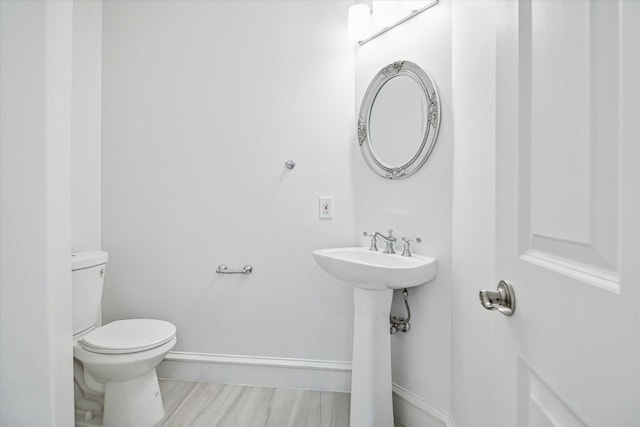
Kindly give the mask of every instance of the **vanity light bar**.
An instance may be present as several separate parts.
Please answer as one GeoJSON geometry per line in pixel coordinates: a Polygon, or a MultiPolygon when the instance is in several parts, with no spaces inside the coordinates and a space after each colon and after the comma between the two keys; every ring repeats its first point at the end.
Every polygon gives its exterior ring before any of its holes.
{"type": "Polygon", "coordinates": [[[405,22],[439,3],[439,0],[432,0],[426,5],[416,10],[411,10],[409,14],[402,18],[378,30],[372,34],[369,33],[376,30],[371,23],[372,15],[376,13],[375,8],[372,13],[366,4],[355,4],[349,8],[349,15],[348,19],[349,35],[354,41],[358,41],[358,45],[363,45],[368,42],[405,22]]]}

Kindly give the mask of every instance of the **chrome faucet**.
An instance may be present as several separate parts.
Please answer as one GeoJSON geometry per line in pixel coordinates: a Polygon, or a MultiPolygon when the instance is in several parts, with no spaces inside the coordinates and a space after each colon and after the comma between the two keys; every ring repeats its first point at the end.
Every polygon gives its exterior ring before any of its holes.
{"type": "MultiPolygon", "coordinates": [[[[412,255],[410,249],[410,242],[415,241],[404,237],[401,238],[404,242],[402,256],[409,257],[413,256],[412,255]]],[[[416,237],[415,242],[420,243],[423,241],[420,237],[416,237]]]]}
{"type": "Polygon", "coordinates": [[[363,236],[371,237],[370,247],[369,250],[372,251],[378,251],[377,244],[377,235],[380,234],[376,232],[370,233],[363,231],[363,236]]]}
{"type": "Polygon", "coordinates": [[[378,232],[369,233],[365,231],[362,235],[371,237],[371,244],[369,250],[374,251],[378,251],[377,244],[377,237],[381,238],[385,242],[386,246],[383,252],[387,254],[396,254],[393,245],[397,240],[392,234],[394,230],[390,229],[388,231],[389,235],[385,236],[378,232]]]}

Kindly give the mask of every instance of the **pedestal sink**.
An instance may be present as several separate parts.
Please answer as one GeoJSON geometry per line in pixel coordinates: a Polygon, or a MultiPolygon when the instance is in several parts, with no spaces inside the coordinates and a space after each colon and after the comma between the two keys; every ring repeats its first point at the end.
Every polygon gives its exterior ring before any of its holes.
{"type": "Polygon", "coordinates": [[[354,325],[350,427],[391,427],[395,424],[393,418],[389,320],[393,289],[417,286],[435,279],[437,263],[435,259],[415,254],[410,257],[373,251],[360,247],[321,249],[313,252],[314,259],[324,271],[354,287],[354,325]]]}

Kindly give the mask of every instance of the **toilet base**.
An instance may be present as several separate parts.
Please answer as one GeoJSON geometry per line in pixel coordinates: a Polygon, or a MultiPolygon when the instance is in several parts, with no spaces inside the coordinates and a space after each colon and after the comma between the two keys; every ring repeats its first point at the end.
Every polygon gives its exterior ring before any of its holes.
{"type": "Polygon", "coordinates": [[[104,402],[103,427],[140,427],[151,426],[162,419],[164,411],[156,370],[154,369],[142,376],[131,380],[116,382],[106,382],[105,387],[104,402]]]}
{"type": "Polygon", "coordinates": [[[85,350],[77,338],[73,347],[73,353],[77,363],[74,372],[76,383],[85,397],[102,403],[102,414],[92,414],[92,404],[84,402],[75,406],[77,411],[76,422],[77,427],[95,426],[112,427],[151,427],[163,418],[164,411],[161,393],[155,368],[175,345],[176,341],[175,335],[170,341],[158,347],[134,353],[110,354],[96,353],[85,350]],[[99,424],[101,417],[103,422],[99,424]]]}
{"type": "Polygon", "coordinates": [[[76,413],[75,418],[75,427],[102,427],[103,425],[102,414],[95,415],[91,420],[87,421],[84,419],[82,414],[76,413]]]}

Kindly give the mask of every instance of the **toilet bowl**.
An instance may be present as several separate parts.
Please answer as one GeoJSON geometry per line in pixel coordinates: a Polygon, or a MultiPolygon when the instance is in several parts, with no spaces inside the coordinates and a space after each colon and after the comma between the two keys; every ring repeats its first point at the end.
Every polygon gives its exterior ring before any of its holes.
{"type": "Polygon", "coordinates": [[[104,273],[108,257],[106,253],[97,251],[72,254],[73,315],[74,333],[73,341],[76,427],[151,427],[165,415],[156,372],[156,367],[176,344],[176,327],[168,321],[152,319],[128,319],[115,321],[99,327],[104,273]]]}
{"type": "Polygon", "coordinates": [[[100,411],[86,408],[79,408],[77,426],[90,426],[101,425],[105,427],[151,426],[165,416],[155,368],[176,344],[175,326],[168,322],[150,319],[129,319],[116,321],[95,329],[75,340],[73,350],[75,358],[80,362],[83,369],[75,374],[83,376],[79,382],[83,382],[84,397],[103,404],[101,420],[96,417],[100,411]]]}

